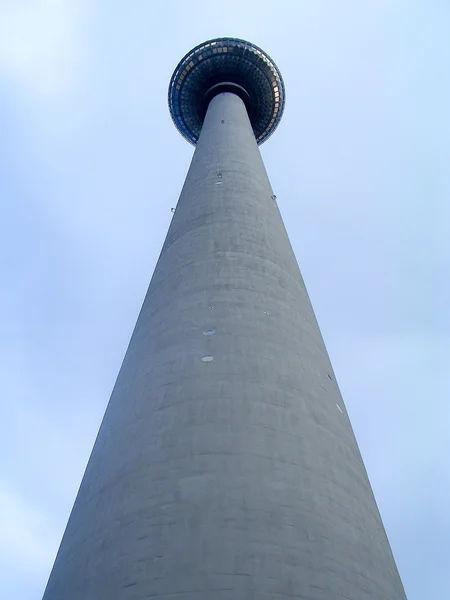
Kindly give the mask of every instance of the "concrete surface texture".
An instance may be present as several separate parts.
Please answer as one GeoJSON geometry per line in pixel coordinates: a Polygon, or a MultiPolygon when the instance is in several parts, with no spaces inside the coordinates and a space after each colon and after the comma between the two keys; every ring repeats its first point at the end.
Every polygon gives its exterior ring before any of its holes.
{"type": "Polygon", "coordinates": [[[405,595],[351,427],[319,329],[260,156],[243,101],[229,92],[211,100],[193,160],[80,488],[43,600],[282,600],[405,600],[405,595]]]}

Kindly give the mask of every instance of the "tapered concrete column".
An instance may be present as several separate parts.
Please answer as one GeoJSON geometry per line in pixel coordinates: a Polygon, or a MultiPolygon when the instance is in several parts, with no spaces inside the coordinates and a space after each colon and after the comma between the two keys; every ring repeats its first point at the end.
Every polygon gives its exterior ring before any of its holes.
{"type": "Polygon", "coordinates": [[[287,598],[306,600],[405,600],[405,596],[339,390],[255,140],[243,101],[232,93],[220,93],[210,103],[187,178],[109,404],[44,595],[44,600],[178,600],[237,600],[287,598]]]}

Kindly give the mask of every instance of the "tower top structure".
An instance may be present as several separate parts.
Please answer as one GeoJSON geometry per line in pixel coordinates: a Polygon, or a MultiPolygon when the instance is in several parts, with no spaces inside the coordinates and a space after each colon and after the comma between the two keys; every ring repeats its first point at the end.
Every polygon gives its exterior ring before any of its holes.
{"type": "Polygon", "coordinates": [[[168,99],[170,113],[177,129],[186,140],[195,145],[198,140],[208,105],[212,98],[221,92],[232,92],[238,95],[245,103],[257,143],[262,144],[275,130],[281,119],[285,102],[285,89],[281,74],[274,62],[265,52],[255,45],[247,41],[235,38],[224,37],[207,41],[197,46],[187,53],[177,66],[170,81],[168,99]]]}

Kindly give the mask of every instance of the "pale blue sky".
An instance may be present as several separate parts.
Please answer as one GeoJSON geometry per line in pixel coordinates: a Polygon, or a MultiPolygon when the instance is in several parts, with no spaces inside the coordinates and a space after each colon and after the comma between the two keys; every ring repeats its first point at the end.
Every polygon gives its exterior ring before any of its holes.
{"type": "Polygon", "coordinates": [[[378,501],[409,600],[442,600],[450,597],[449,334],[450,60],[450,5],[447,0],[349,0],[189,2],[130,0],[0,0],[0,180],[1,218],[0,371],[3,392],[0,407],[0,597],[17,600],[40,599],[111,390],[171,218],[193,150],[173,128],[166,105],[167,84],[178,61],[193,45],[222,34],[246,38],[265,49],[281,68],[288,94],[283,122],[261,151],[317,314],[378,501]]]}

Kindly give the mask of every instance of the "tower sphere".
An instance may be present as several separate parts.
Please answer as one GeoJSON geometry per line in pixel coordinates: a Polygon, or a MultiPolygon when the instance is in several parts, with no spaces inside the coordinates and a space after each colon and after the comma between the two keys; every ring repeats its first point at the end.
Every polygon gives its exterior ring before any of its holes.
{"type": "Polygon", "coordinates": [[[209,102],[216,95],[223,92],[232,92],[240,96],[245,103],[257,143],[262,144],[273,132],[280,122],[285,102],[285,92],[283,80],[277,67],[270,57],[258,47],[244,40],[224,37],[205,42],[192,49],[180,62],[173,73],[169,87],[168,100],[171,116],[181,135],[193,145],[197,143],[209,102]]]}

